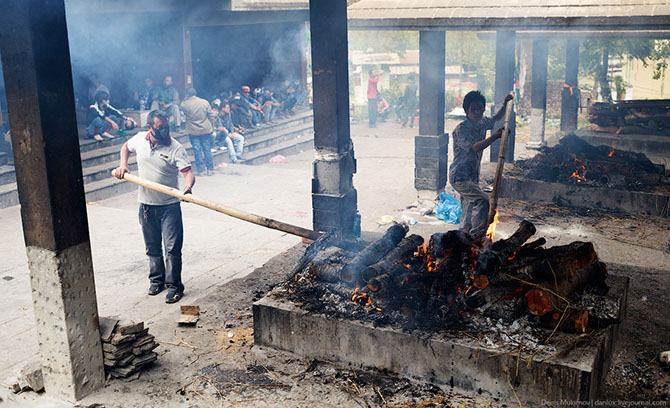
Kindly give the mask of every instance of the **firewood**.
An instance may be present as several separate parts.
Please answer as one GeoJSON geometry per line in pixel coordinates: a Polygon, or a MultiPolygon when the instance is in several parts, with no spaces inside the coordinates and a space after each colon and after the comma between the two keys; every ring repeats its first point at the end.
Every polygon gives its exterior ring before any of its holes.
{"type": "Polygon", "coordinates": [[[343,267],[353,258],[353,254],[336,247],[327,247],[319,252],[313,259],[305,269],[310,274],[314,276],[321,281],[334,283],[339,281],[339,274],[343,267]]]}
{"type": "Polygon", "coordinates": [[[568,307],[565,311],[556,310],[552,313],[547,314],[541,317],[540,323],[544,328],[553,329],[558,325],[558,330],[568,333],[584,333],[589,323],[589,315],[586,310],[570,307],[568,307]]]}
{"type": "Polygon", "coordinates": [[[565,298],[569,295],[581,288],[594,282],[603,282],[607,276],[607,269],[605,264],[599,261],[597,261],[576,271],[570,276],[556,276],[556,280],[552,279],[538,282],[538,286],[528,291],[525,295],[530,313],[540,316],[543,316],[553,311],[563,309],[566,305],[565,298]]]}
{"type": "Polygon", "coordinates": [[[367,282],[371,279],[387,271],[391,271],[393,269],[399,270],[400,268],[404,268],[406,261],[424,242],[424,238],[415,234],[404,238],[398,245],[379,261],[363,270],[361,275],[364,282],[367,282]]]}
{"type": "Polygon", "coordinates": [[[359,281],[363,269],[379,261],[392,250],[396,247],[405,236],[409,229],[407,225],[403,224],[395,224],[387,230],[383,237],[369,245],[364,249],[348,264],[340,271],[340,280],[349,284],[353,284],[359,281]]]}
{"type": "Polygon", "coordinates": [[[535,234],[536,230],[535,226],[531,223],[524,220],[520,224],[516,232],[509,238],[494,242],[484,247],[480,252],[478,257],[477,266],[473,274],[474,277],[483,274],[489,276],[493,276],[496,272],[497,268],[504,264],[508,259],[513,256],[531,236],[535,234]]]}

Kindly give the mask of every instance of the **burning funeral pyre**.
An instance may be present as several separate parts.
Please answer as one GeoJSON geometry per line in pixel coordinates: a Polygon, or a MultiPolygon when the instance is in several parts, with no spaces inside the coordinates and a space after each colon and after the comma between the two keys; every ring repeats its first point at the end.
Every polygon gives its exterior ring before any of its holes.
{"type": "Polygon", "coordinates": [[[589,109],[589,120],[594,124],[588,128],[594,131],[621,134],[629,134],[633,133],[642,134],[666,134],[670,127],[670,100],[641,100],[637,101],[618,101],[614,103],[594,103],[589,109]]]}
{"type": "Polygon", "coordinates": [[[589,328],[603,327],[618,322],[618,303],[604,295],[608,292],[606,264],[600,262],[592,244],[587,242],[575,242],[545,249],[546,240],[542,238],[527,242],[537,232],[532,222],[522,221],[513,236],[493,242],[489,238],[483,243],[476,242],[469,234],[457,230],[434,234],[427,240],[418,235],[407,235],[408,227],[402,223],[391,226],[381,238],[366,246],[356,242],[345,245],[326,235],[310,245],[289,279],[278,292],[296,305],[311,312],[372,323],[376,326],[388,326],[415,333],[438,333],[474,330],[483,332],[496,327],[503,330],[524,328],[527,337],[533,333],[537,343],[547,339],[555,332],[583,333],[589,328]]]}
{"type": "Polygon", "coordinates": [[[664,183],[664,169],[650,161],[644,154],[616,149],[615,145],[607,146],[593,146],[574,134],[567,134],[555,147],[542,147],[537,155],[533,159],[517,161],[517,166],[525,172],[525,177],[543,181],[618,189],[626,189],[646,191],[653,190],[664,183]]]}

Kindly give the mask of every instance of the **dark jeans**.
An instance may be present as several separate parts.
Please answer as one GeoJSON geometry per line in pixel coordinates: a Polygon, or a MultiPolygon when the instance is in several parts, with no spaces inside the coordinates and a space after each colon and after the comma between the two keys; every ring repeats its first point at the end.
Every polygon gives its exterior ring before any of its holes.
{"type": "Polygon", "coordinates": [[[184,287],[181,280],[182,261],[183,227],[180,203],[164,205],[154,205],[140,204],[139,211],[139,219],[145,243],[146,253],[149,258],[150,271],[149,278],[151,284],[166,285],[169,293],[183,293],[184,287]],[[163,256],[163,246],[166,257],[165,262],[163,256]]]}
{"type": "Polygon", "coordinates": [[[409,126],[412,127],[414,126],[414,120],[416,112],[416,100],[405,101],[405,109],[403,113],[402,120],[402,127],[403,125],[404,127],[409,119],[409,126]]]}
{"type": "Polygon", "coordinates": [[[196,166],[197,172],[204,172],[204,166],[208,170],[213,170],[213,158],[211,150],[212,148],[213,138],[212,134],[208,134],[204,135],[189,135],[189,139],[193,148],[194,152],[196,166]],[[204,156],[204,164],[203,161],[203,154],[204,156]]]}
{"type": "Polygon", "coordinates": [[[369,124],[371,127],[376,125],[377,107],[377,99],[368,99],[368,110],[369,124]]]}

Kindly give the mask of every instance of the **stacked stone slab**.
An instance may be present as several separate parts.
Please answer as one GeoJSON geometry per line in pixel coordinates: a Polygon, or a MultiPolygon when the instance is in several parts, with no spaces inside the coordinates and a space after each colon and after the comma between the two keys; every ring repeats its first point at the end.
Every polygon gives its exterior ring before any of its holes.
{"type": "Polygon", "coordinates": [[[100,322],[100,328],[103,351],[103,361],[107,375],[114,378],[126,378],[138,374],[147,365],[157,359],[157,354],[153,351],[158,345],[154,336],[150,335],[142,322],[123,321],[118,319],[101,317],[100,322]]]}

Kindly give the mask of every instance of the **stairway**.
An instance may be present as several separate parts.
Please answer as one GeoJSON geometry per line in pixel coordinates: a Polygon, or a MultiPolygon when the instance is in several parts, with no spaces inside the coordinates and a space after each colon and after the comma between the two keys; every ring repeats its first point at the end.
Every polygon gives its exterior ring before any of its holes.
{"type": "MultiPolygon", "coordinates": [[[[273,125],[268,125],[245,132],[244,164],[257,165],[265,163],[276,154],[289,155],[313,148],[313,111],[303,109],[290,118],[280,120],[273,125]]],[[[118,165],[120,148],[132,135],[99,142],[91,139],[80,139],[80,147],[83,177],[87,202],[97,201],[135,190],[136,185],[111,177],[111,171],[118,165]]],[[[9,162],[9,158],[0,154],[0,209],[19,204],[14,166],[9,162]]],[[[193,151],[187,135],[182,132],[171,133],[186,149],[195,167],[193,151]]],[[[213,153],[215,166],[223,162],[230,162],[227,151],[220,150],[213,153]]],[[[129,161],[129,167],[132,171],[138,168],[133,154],[129,161]]]]}

